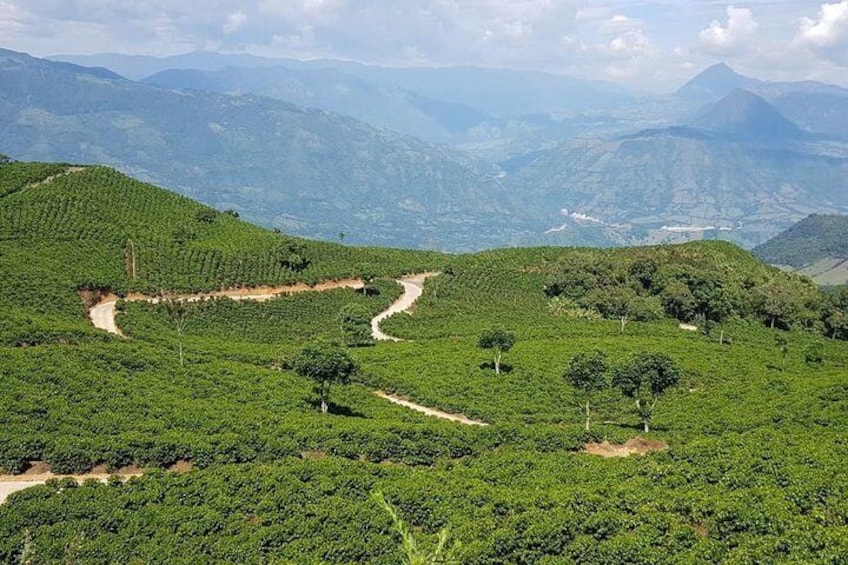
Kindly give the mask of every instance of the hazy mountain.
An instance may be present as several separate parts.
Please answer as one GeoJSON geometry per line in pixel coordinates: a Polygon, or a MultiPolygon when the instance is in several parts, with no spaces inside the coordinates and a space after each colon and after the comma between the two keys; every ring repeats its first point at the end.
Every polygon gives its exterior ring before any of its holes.
{"type": "Polygon", "coordinates": [[[612,83],[587,80],[545,72],[471,67],[433,67],[394,68],[328,59],[305,61],[286,59],[269,59],[250,55],[222,54],[206,52],[195,52],[182,55],[163,58],[116,55],[57,55],[50,59],[92,66],[105,66],[129,78],[140,79],[168,69],[188,69],[216,71],[230,67],[253,68],[281,66],[291,69],[335,69],[375,85],[404,89],[428,99],[464,105],[498,117],[513,117],[542,112],[579,112],[584,110],[618,106],[633,101],[634,93],[612,83]]]}
{"type": "Polygon", "coordinates": [[[803,134],[799,127],[785,118],[778,111],[762,98],[746,90],[736,89],[701,114],[696,121],[697,125],[703,128],[737,138],[759,138],[774,141],[800,138],[803,134]]]}
{"type": "Polygon", "coordinates": [[[224,54],[206,51],[197,51],[179,55],[162,57],[142,55],[132,55],[111,53],[87,55],[60,54],[47,57],[49,60],[70,63],[90,67],[105,67],[131,80],[139,80],[169,69],[189,69],[209,71],[220,70],[231,66],[244,68],[271,67],[281,65],[283,61],[290,64],[298,62],[293,60],[274,59],[245,54],[224,54]]]}
{"type": "Polygon", "coordinates": [[[752,250],[756,256],[765,262],[799,268],[827,257],[848,258],[848,215],[811,215],[775,236],[765,243],[752,250]]]}
{"type": "Polygon", "coordinates": [[[373,125],[383,127],[431,141],[448,142],[456,135],[492,118],[464,105],[427,98],[391,85],[378,85],[331,68],[298,69],[276,66],[261,68],[228,67],[219,71],[177,70],[162,71],[144,80],[146,84],[175,89],[198,89],[237,94],[251,93],[275,98],[304,106],[319,108],[354,117],[373,125]]]}
{"type": "Polygon", "coordinates": [[[448,148],[429,145],[419,140],[368,126],[356,120],[256,96],[235,97],[205,92],[179,93],[147,86],[88,69],[36,59],[8,51],[1,51],[0,66],[0,151],[16,158],[112,165],[141,178],[155,181],[220,208],[236,208],[248,218],[298,234],[334,239],[343,230],[348,241],[457,249],[476,248],[505,243],[516,230],[516,206],[508,203],[509,193],[487,168],[448,148]]]}
{"type": "Polygon", "coordinates": [[[816,153],[817,147],[798,143],[780,146],[729,140],[722,136],[693,128],[677,127],[655,129],[613,139],[575,140],[533,155],[510,175],[511,184],[534,209],[546,210],[552,238],[575,237],[588,227],[618,244],[636,244],[708,237],[729,239],[748,246],[757,244],[806,215],[845,209],[848,204],[848,154],[843,148],[843,157],[825,157],[816,153]]]}
{"type": "Polygon", "coordinates": [[[721,99],[737,89],[750,90],[756,90],[758,86],[763,85],[762,81],[741,75],[722,62],[709,67],[697,75],[678,89],[677,94],[682,97],[694,98],[698,100],[705,99],[721,99]]]}
{"type": "Polygon", "coordinates": [[[838,138],[848,139],[848,90],[843,93],[815,93],[795,92],[782,95],[772,100],[772,105],[788,118],[806,130],[815,133],[838,138]]]}

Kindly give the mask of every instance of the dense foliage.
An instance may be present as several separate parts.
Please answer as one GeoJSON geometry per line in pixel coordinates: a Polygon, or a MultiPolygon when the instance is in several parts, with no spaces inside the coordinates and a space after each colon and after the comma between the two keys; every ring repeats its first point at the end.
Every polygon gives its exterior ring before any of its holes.
{"type": "Polygon", "coordinates": [[[88,169],[0,197],[0,386],[0,469],[19,474],[34,460],[46,460],[57,473],[136,464],[149,469],[145,477],[99,484],[61,481],[15,493],[0,509],[0,562],[18,562],[24,550],[39,563],[399,563],[404,557],[396,525],[371,496],[382,491],[422,548],[435,547],[445,526],[462,545],[463,563],[842,563],[848,559],[848,442],[848,349],[845,338],[846,292],[820,293],[804,279],[768,268],[738,248],[720,242],[628,250],[521,249],[457,256],[345,247],[286,238],[103,169],[88,169]],[[91,329],[78,290],[87,287],[120,292],[193,291],[236,285],[318,281],[373,274],[373,291],[305,292],[260,303],[225,299],[184,304],[184,328],[177,328],[166,304],[122,303],[118,321],[128,340],[91,329]],[[360,369],[349,384],[334,384],[323,415],[308,371],[299,371],[298,353],[318,339],[344,340],[346,315],[376,314],[401,292],[390,279],[403,271],[442,270],[428,281],[413,314],[393,316],[382,329],[407,341],[343,350],[360,369]],[[584,297],[615,288],[662,306],[660,317],[605,320],[584,297]],[[642,434],[643,416],[619,390],[592,385],[601,366],[585,353],[595,351],[648,401],[664,393],[650,414],[651,432],[642,434]],[[668,451],[624,459],[601,459],[580,451],[589,440],[622,443],[638,434],[668,443],[668,451]],[[479,428],[431,418],[376,397],[378,389],[492,424],[479,428]],[[498,327],[515,336],[508,360],[512,370],[493,376],[491,352],[478,349],[480,331],[498,327]],[[677,319],[720,324],[724,333],[679,330],[677,319]],[[196,470],[183,475],[166,470],[177,461],[191,460],[196,470]],[[590,388],[593,425],[585,431],[586,393],[590,388]],[[177,242],[173,231],[182,224],[196,235],[177,242]]]}

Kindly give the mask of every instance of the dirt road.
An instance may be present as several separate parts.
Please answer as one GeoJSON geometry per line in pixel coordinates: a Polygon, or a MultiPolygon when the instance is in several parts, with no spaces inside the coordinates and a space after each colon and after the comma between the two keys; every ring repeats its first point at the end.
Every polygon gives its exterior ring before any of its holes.
{"type": "Polygon", "coordinates": [[[387,318],[398,313],[408,311],[420,297],[423,293],[423,289],[426,279],[439,273],[424,273],[420,274],[403,277],[397,281],[404,287],[404,294],[394,303],[390,307],[373,318],[371,322],[372,334],[374,339],[382,341],[401,341],[401,339],[385,334],[380,328],[380,323],[387,318]]]}

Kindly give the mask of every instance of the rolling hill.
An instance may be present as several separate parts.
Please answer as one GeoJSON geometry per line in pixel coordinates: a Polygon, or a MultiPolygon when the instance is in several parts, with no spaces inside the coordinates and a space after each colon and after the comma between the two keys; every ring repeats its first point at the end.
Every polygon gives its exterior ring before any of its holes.
{"type": "Polygon", "coordinates": [[[828,563],[848,555],[845,462],[847,326],[839,324],[848,300],[826,296],[805,278],[764,265],[747,252],[725,241],[631,249],[523,248],[462,255],[344,246],[275,233],[104,167],[1,162],[0,172],[0,469],[0,483],[32,480],[34,471],[85,474],[80,478],[56,477],[12,494],[0,506],[0,561],[92,562],[397,564],[405,558],[390,518],[373,500],[375,491],[384,493],[424,549],[436,545],[440,529],[449,525],[467,563],[706,563],[738,561],[828,563]],[[327,414],[316,409],[315,382],[292,369],[304,348],[340,336],[339,313],[354,307],[369,315],[382,310],[401,292],[394,280],[401,272],[442,271],[428,279],[413,314],[392,316],[383,329],[408,341],[342,350],[361,368],[350,382],[332,384],[327,414]],[[372,293],[343,289],[299,293],[258,303],[216,299],[181,304],[118,303],[118,318],[126,338],[96,330],[84,314],[99,292],[162,294],[352,277],[374,276],[372,293]],[[649,433],[631,398],[612,386],[612,375],[638,375],[639,359],[667,361],[669,388],[652,407],[649,433]],[[591,396],[592,427],[585,431],[586,395],[563,377],[576,356],[600,350],[606,387],[591,396]],[[501,327],[515,333],[518,342],[505,353],[502,373],[491,370],[492,352],[477,347],[482,329],[501,327]],[[490,426],[471,426],[426,416],[385,400],[377,391],[480,420],[490,426]],[[680,330],[679,319],[702,324],[699,332],[680,330]],[[102,484],[86,472],[117,473],[102,484]],[[632,309],[608,308],[624,299],[632,309]]]}

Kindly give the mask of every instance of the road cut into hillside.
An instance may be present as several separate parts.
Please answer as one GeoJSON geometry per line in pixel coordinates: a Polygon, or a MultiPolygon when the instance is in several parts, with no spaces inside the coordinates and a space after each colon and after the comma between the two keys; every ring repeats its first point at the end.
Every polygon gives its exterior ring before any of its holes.
{"type": "Polygon", "coordinates": [[[403,286],[404,291],[400,298],[387,309],[376,316],[371,320],[372,335],[375,340],[386,341],[403,341],[399,338],[385,334],[380,328],[380,323],[387,318],[395,314],[403,312],[408,312],[423,293],[424,284],[426,279],[439,274],[431,272],[407,276],[396,281],[403,286]]]}
{"type": "MultiPolygon", "coordinates": [[[[156,304],[163,300],[172,300],[188,302],[197,302],[205,300],[225,297],[234,300],[249,300],[261,302],[296,293],[327,291],[342,288],[363,289],[363,281],[356,279],[346,279],[316,284],[312,286],[302,283],[290,285],[253,287],[221,290],[201,293],[187,294],[167,293],[160,296],[154,296],[132,293],[126,296],[124,300],[130,302],[146,302],[156,304]]],[[[89,317],[95,327],[116,335],[124,336],[116,322],[116,304],[120,299],[117,295],[109,293],[100,296],[95,303],[88,310],[89,317]]]]}

